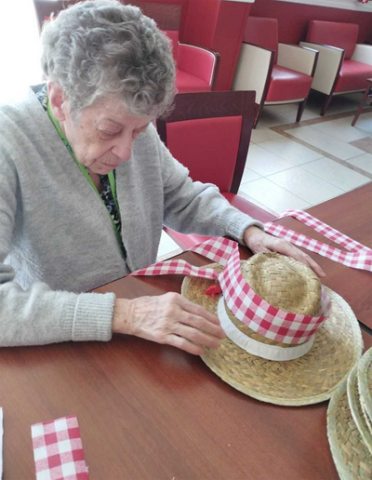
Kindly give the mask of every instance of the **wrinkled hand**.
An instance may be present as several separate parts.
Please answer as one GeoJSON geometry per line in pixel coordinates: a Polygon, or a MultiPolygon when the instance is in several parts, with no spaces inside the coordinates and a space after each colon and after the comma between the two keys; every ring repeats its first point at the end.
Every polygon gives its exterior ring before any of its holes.
{"type": "Polygon", "coordinates": [[[214,348],[218,347],[220,341],[225,335],[216,316],[210,313],[202,307],[191,302],[177,293],[171,292],[163,295],[140,297],[132,300],[116,299],[112,330],[116,333],[126,333],[163,344],[169,344],[192,354],[198,355],[202,354],[205,347],[214,348]]]}
{"type": "Polygon", "coordinates": [[[283,239],[271,235],[265,232],[261,229],[255,226],[250,226],[244,233],[243,238],[245,243],[253,253],[270,252],[277,252],[293,258],[309,266],[318,276],[322,277],[326,276],[321,267],[308,255],[292,244],[283,239]]]}

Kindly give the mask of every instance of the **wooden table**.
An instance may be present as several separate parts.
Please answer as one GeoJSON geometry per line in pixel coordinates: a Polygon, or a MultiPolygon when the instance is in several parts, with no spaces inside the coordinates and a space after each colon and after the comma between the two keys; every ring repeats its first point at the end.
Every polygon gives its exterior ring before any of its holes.
{"type": "MultiPolygon", "coordinates": [[[[4,480],[27,480],[35,477],[30,431],[30,424],[72,414],[78,417],[91,480],[334,480],[338,478],[329,450],[326,433],[326,403],[300,408],[281,407],[259,402],[234,390],[214,375],[201,360],[171,347],[159,345],[132,337],[118,336],[108,343],[69,343],[39,347],[0,349],[0,404],[4,409],[4,480]]],[[[367,245],[372,245],[371,207],[372,203],[372,183],[309,211],[367,245]]],[[[371,274],[346,268],[324,259],[319,260],[328,275],[326,283],[348,300],[361,320],[367,324],[371,319],[371,274]]],[[[180,290],[181,277],[127,277],[96,290],[101,292],[111,291],[128,298],[180,290]]],[[[366,348],[372,347],[372,336],[364,330],[363,335],[366,348]]],[[[203,263],[201,257],[188,253],[183,257],[203,263]]],[[[294,220],[282,220],[292,227],[294,220]]],[[[296,230],[303,229],[296,222],[296,230]]]]}
{"type": "MultiPolygon", "coordinates": [[[[307,210],[309,213],[354,239],[372,248],[372,182],[307,210]]],[[[359,321],[368,328],[372,330],[372,273],[347,267],[315,254],[309,252],[322,267],[328,276],[321,281],[344,297],[350,304],[359,321]]],[[[296,231],[328,243],[333,244],[312,230],[292,218],[286,218],[278,221],[280,223],[296,231]]]]}
{"type": "MultiPolygon", "coordinates": [[[[39,347],[0,349],[0,404],[4,409],[5,436],[4,461],[4,480],[27,480],[33,478],[34,468],[30,432],[30,424],[75,414],[78,418],[91,480],[325,480],[334,480],[338,478],[329,450],[326,433],[326,403],[307,407],[293,408],[276,406],[259,402],[236,391],[216,377],[199,359],[171,347],[163,346],[132,337],[118,336],[108,343],[70,343],[39,347]]],[[[171,290],[179,291],[181,283],[180,277],[135,278],[128,277],[101,288],[97,291],[112,291],[129,298],[144,294],[153,295],[171,290]]],[[[366,347],[372,346],[372,336],[363,332],[366,347]]],[[[185,258],[199,258],[188,253],[185,258]]]]}

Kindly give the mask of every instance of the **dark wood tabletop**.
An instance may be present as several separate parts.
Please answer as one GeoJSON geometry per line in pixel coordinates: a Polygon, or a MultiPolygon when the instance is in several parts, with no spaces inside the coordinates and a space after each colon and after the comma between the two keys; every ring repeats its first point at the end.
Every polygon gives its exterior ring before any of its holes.
{"type": "MultiPolygon", "coordinates": [[[[372,248],[372,182],[307,210],[311,214],[345,234],[365,245],[372,248]]],[[[351,306],[359,321],[372,330],[372,273],[347,267],[315,254],[308,252],[320,264],[325,271],[327,276],[321,281],[345,298],[351,306]]],[[[301,223],[291,218],[284,218],[277,222],[294,230],[335,246],[337,246],[301,223]]]]}
{"type": "MultiPolygon", "coordinates": [[[[262,403],[240,393],[223,382],[210,371],[199,358],[170,347],[127,336],[117,336],[109,343],[69,343],[37,347],[0,349],[0,404],[4,410],[4,480],[27,480],[33,478],[34,467],[30,431],[30,424],[69,415],[77,415],[91,480],[296,480],[334,480],[338,478],[328,446],[326,431],[326,402],[309,407],[283,407],[262,403]]],[[[100,288],[96,291],[113,291],[121,296],[132,298],[141,295],[157,295],[169,290],[179,291],[182,278],[173,277],[127,277],[100,288]]],[[[372,347],[372,336],[363,331],[365,347],[372,347]]],[[[183,256],[202,264],[201,257],[188,253],[183,256]]]]}

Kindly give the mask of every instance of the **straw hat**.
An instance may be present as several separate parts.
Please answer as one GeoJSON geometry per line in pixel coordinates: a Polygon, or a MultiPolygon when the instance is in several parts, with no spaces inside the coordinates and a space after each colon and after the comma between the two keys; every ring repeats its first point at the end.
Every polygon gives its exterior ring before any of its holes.
{"type": "Polygon", "coordinates": [[[366,405],[369,410],[372,406],[370,402],[371,391],[364,397],[359,387],[360,381],[363,382],[369,375],[368,386],[372,388],[372,348],[362,358],[350,373],[346,381],[341,384],[331,398],[327,413],[327,431],[331,452],[339,475],[342,480],[370,480],[372,476],[372,433],[362,405],[366,405]]]}
{"type": "Polygon", "coordinates": [[[360,396],[361,406],[362,411],[365,421],[370,432],[372,438],[372,348],[370,348],[363,356],[358,364],[357,376],[358,380],[358,388],[360,396]]]}
{"type": "MultiPolygon", "coordinates": [[[[244,324],[233,314],[222,296],[213,296],[206,294],[212,281],[200,278],[186,277],[183,282],[182,289],[183,295],[218,315],[227,336],[217,349],[206,349],[202,358],[209,368],[227,383],[238,390],[259,400],[281,405],[303,405],[316,403],[329,399],[332,393],[348,374],[361,355],[362,341],[359,325],[348,304],[336,293],[325,287],[321,287],[320,282],[309,268],[293,259],[278,254],[265,253],[255,255],[240,265],[241,272],[244,279],[257,295],[267,301],[280,316],[288,312],[305,315],[305,324],[308,318],[319,319],[322,291],[327,293],[330,306],[325,322],[318,321],[305,339],[290,338],[271,335],[276,319],[274,314],[267,331],[244,324]]],[[[252,301],[252,310],[257,313],[257,307],[252,301]]],[[[221,267],[213,265],[217,270],[221,267]]]]}

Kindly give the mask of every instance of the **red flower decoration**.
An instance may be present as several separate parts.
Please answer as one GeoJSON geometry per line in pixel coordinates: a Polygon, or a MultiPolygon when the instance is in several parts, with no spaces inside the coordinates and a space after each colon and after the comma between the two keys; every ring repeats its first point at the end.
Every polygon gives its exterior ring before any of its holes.
{"type": "Polygon", "coordinates": [[[212,284],[206,289],[204,293],[209,296],[213,296],[212,297],[221,295],[222,291],[219,285],[217,284],[212,284]]]}

